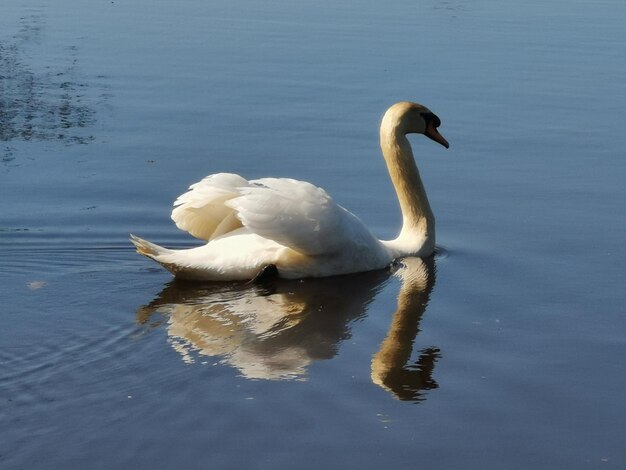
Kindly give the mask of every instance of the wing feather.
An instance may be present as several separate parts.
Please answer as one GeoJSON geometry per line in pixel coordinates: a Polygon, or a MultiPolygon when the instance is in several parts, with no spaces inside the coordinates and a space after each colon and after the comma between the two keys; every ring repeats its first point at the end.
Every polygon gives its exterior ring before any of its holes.
{"type": "Polygon", "coordinates": [[[239,197],[228,200],[225,204],[235,210],[238,218],[250,231],[307,255],[332,254],[342,249],[346,243],[353,243],[351,235],[354,231],[352,225],[362,225],[358,219],[333,201],[324,190],[309,183],[285,178],[266,178],[252,181],[249,186],[241,189],[239,197]]]}
{"type": "Polygon", "coordinates": [[[231,230],[241,227],[241,223],[235,218],[231,217],[233,209],[225,204],[225,202],[240,195],[240,188],[245,187],[249,184],[247,180],[236,174],[220,173],[209,176],[190,186],[188,191],[177,198],[171,216],[177,227],[188,232],[195,237],[204,240],[210,240],[231,230]]]}
{"type": "Polygon", "coordinates": [[[359,247],[376,246],[377,240],[358,218],[332,200],[326,191],[307,182],[284,178],[266,178],[248,181],[236,174],[221,173],[209,176],[194,184],[175,201],[171,217],[179,228],[198,238],[209,241],[244,226],[251,232],[307,255],[330,255],[359,247]]]}

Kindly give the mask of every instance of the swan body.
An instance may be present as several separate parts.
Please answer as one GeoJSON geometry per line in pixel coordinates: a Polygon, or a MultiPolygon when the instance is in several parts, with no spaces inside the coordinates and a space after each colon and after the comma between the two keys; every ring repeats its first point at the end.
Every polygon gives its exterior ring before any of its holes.
{"type": "Polygon", "coordinates": [[[433,253],[435,246],[434,218],[406,134],[421,133],[448,148],[448,143],[438,132],[439,118],[423,106],[415,103],[401,102],[390,107],[383,117],[380,130],[381,149],[399,200],[403,218],[402,230],[396,240],[379,241],[356,216],[338,204],[322,189],[306,182],[284,178],[265,178],[249,181],[238,175],[225,173],[211,175],[194,184],[175,201],[171,216],[177,227],[208,243],[195,248],[178,250],[167,249],[132,235],[131,240],[139,253],[155,260],[180,279],[219,281],[251,280],[270,266],[274,267],[280,277],[292,279],[329,276],[382,269],[401,256],[427,256],[433,253]]]}

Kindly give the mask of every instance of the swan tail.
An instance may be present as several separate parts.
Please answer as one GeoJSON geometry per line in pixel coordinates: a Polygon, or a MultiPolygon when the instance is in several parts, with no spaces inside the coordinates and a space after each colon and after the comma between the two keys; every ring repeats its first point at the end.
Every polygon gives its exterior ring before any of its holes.
{"type": "Polygon", "coordinates": [[[157,258],[163,255],[170,254],[172,250],[165,248],[131,234],[130,235],[130,240],[134,245],[137,252],[143,255],[153,259],[159,261],[157,258]]]}

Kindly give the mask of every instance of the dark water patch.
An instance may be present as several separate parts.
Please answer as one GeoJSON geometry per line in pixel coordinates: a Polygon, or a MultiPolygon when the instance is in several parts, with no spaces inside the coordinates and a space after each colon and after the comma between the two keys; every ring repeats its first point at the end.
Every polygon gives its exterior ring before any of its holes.
{"type": "Polygon", "coordinates": [[[0,150],[0,163],[1,161],[4,166],[10,166],[14,163],[12,163],[15,159],[15,148],[8,146],[3,146],[0,150]]]}
{"type": "MultiPolygon", "coordinates": [[[[44,19],[40,14],[21,18],[21,30],[12,37],[6,39],[0,38],[0,141],[5,142],[20,140],[58,141],[67,144],[86,144],[92,142],[95,137],[88,129],[96,122],[96,113],[86,94],[88,85],[78,77],[78,49],[76,45],[65,47],[61,55],[62,59],[51,65],[45,65],[32,59],[27,50],[38,47],[38,40],[45,26],[44,19]]],[[[5,146],[1,162],[6,164],[14,160],[12,147],[5,146]]]]}
{"type": "Polygon", "coordinates": [[[0,228],[0,233],[8,233],[23,232],[27,232],[31,230],[32,229],[26,228],[22,228],[19,227],[15,228],[0,228]]]}

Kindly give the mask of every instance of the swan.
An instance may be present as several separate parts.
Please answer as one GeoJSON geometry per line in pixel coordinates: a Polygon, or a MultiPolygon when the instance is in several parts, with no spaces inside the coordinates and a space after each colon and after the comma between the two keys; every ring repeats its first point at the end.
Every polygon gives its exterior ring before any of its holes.
{"type": "Polygon", "coordinates": [[[447,148],[449,144],[438,131],[441,120],[425,106],[410,102],[400,102],[391,106],[383,116],[380,128],[380,147],[399,201],[403,220],[401,231],[397,238],[388,241],[378,240],[356,216],[333,201],[326,191],[307,182],[284,178],[265,178],[249,181],[236,174],[224,173],[213,174],[190,186],[188,191],[177,198],[171,216],[177,227],[208,243],[195,248],[176,250],[165,248],[130,234],[137,252],[161,264],[177,278],[204,281],[241,281],[276,275],[288,279],[331,276],[382,269],[398,258],[409,256],[429,256],[435,251],[435,220],[406,134],[421,133],[447,148]]]}

